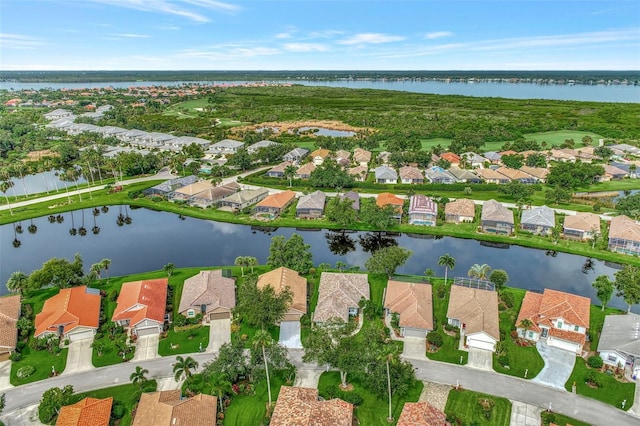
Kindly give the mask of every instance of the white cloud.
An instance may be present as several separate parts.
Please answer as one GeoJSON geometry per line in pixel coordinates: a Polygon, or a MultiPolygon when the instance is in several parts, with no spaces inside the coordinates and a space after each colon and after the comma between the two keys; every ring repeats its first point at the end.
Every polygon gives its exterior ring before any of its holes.
{"type": "Polygon", "coordinates": [[[180,30],[181,28],[181,27],[174,25],[169,25],[165,26],[157,27],[157,29],[164,30],[172,30],[170,31],[180,30]]]}
{"type": "Polygon", "coordinates": [[[435,39],[454,36],[453,35],[453,33],[449,31],[439,31],[435,32],[432,32],[425,34],[425,38],[428,39],[435,39]]]}
{"type": "Polygon", "coordinates": [[[385,43],[400,41],[404,40],[405,38],[401,36],[397,36],[378,33],[361,33],[355,35],[352,37],[342,40],[338,42],[339,44],[348,45],[380,44],[385,43]]]}
{"type": "Polygon", "coordinates": [[[44,44],[43,42],[35,38],[27,36],[15,34],[0,33],[0,46],[7,49],[33,49],[44,44]]]}
{"type": "Polygon", "coordinates": [[[199,9],[214,10],[219,12],[232,13],[241,10],[239,6],[229,3],[212,0],[88,0],[96,3],[148,12],[174,15],[186,18],[195,22],[203,23],[211,20],[202,13],[195,10],[199,9]]]}
{"type": "Polygon", "coordinates": [[[343,31],[335,30],[325,30],[323,31],[315,31],[308,33],[307,38],[310,39],[322,38],[324,39],[333,38],[337,36],[343,35],[344,33],[343,31]]]}
{"type": "Polygon", "coordinates": [[[323,44],[311,43],[286,43],[283,47],[286,51],[293,52],[324,52],[329,50],[327,46],[323,44]]]}
{"type": "Polygon", "coordinates": [[[127,33],[121,33],[117,34],[111,34],[116,37],[127,38],[149,38],[152,36],[143,34],[127,33]]]}

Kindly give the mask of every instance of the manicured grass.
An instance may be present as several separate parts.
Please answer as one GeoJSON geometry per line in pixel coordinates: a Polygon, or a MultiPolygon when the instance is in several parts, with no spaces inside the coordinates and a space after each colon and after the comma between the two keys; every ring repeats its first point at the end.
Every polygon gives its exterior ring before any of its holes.
{"type": "Polygon", "coordinates": [[[454,390],[450,391],[445,409],[446,415],[453,415],[461,420],[466,424],[484,425],[501,426],[499,425],[509,426],[512,406],[511,402],[507,399],[468,390],[454,390]],[[478,401],[485,399],[492,400],[494,405],[492,409],[490,419],[486,418],[478,401]]]}
{"type": "Polygon", "coordinates": [[[590,426],[590,424],[577,420],[573,418],[556,413],[549,413],[544,410],[541,414],[542,426],[548,426],[552,423],[559,426],[590,426]]]}
{"type": "Polygon", "coordinates": [[[384,274],[375,274],[371,273],[373,274],[369,274],[368,278],[370,285],[370,295],[371,299],[376,305],[381,306],[383,305],[383,294],[388,282],[388,277],[384,274]]]}
{"type": "Polygon", "coordinates": [[[596,351],[598,346],[599,340],[606,315],[625,315],[625,311],[613,308],[605,308],[603,312],[600,306],[594,305],[590,305],[590,327],[588,331],[590,339],[587,343],[591,351],[596,351]]]}
{"type": "MultiPolygon", "coordinates": [[[[233,396],[232,401],[225,413],[224,424],[227,426],[264,425],[268,423],[265,418],[268,401],[266,379],[258,383],[256,386],[254,395],[239,395],[233,396]]],[[[287,383],[282,375],[276,374],[272,374],[270,378],[272,396],[272,400],[275,404],[281,386],[287,383]]]]}
{"type": "Polygon", "coordinates": [[[94,343],[98,341],[104,342],[105,348],[100,356],[94,345],[92,355],[92,363],[94,367],[100,367],[122,363],[131,360],[135,354],[135,349],[125,355],[125,361],[121,356],[113,343],[106,334],[102,339],[94,339],[94,343]]]}
{"type": "Polygon", "coordinates": [[[58,374],[65,370],[67,359],[68,349],[63,349],[57,354],[52,354],[46,350],[38,351],[34,350],[27,345],[22,351],[22,360],[20,361],[11,363],[10,382],[12,385],[17,386],[45,379],[50,376],[53,367],[58,374]],[[24,378],[17,378],[17,371],[23,366],[32,365],[35,369],[33,374],[24,378]]]}
{"type": "Polygon", "coordinates": [[[595,370],[590,369],[583,358],[577,357],[574,368],[570,376],[565,385],[567,391],[571,392],[573,383],[576,382],[576,392],[581,395],[599,400],[599,401],[621,408],[621,403],[626,399],[625,411],[629,409],[633,403],[635,392],[635,383],[623,383],[618,381],[613,377],[601,372],[596,371],[597,376],[603,385],[598,388],[593,388],[585,383],[585,378],[588,373],[595,370]]]}
{"type": "Polygon", "coordinates": [[[199,352],[201,347],[205,351],[209,343],[209,326],[201,326],[199,327],[177,332],[172,327],[168,332],[168,336],[165,338],[160,340],[158,348],[158,353],[162,356],[170,356],[189,353],[199,352]],[[171,345],[178,345],[173,349],[171,345]]]}
{"type": "Polygon", "coordinates": [[[458,349],[460,339],[449,335],[444,332],[443,327],[447,323],[447,319],[446,315],[448,307],[452,279],[448,280],[444,299],[439,298],[437,288],[444,285],[444,280],[433,279],[433,298],[434,328],[439,329],[443,337],[443,346],[436,352],[427,352],[426,355],[431,360],[441,361],[456,364],[466,364],[468,360],[468,352],[464,351],[458,349]]]}
{"type": "MultiPolygon", "coordinates": [[[[241,321],[239,330],[237,333],[243,342],[245,348],[251,348],[254,336],[260,329],[257,327],[253,327],[241,321]]],[[[280,327],[274,326],[267,329],[274,342],[278,342],[279,340],[280,327]]]]}
{"type": "MultiPolygon", "coordinates": [[[[379,398],[365,388],[358,381],[349,381],[354,387],[353,392],[359,394],[363,399],[363,403],[359,406],[355,407],[355,415],[361,425],[373,425],[396,424],[405,402],[417,402],[423,387],[423,383],[416,380],[409,389],[406,395],[400,397],[396,396],[392,397],[392,411],[395,421],[392,423],[387,423],[388,411],[388,400],[379,398]]],[[[332,371],[323,373],[320,377],[318,387],[320,396],[327,397],[326,389],[331,386],[339,386],[341,382],[339,372],[332,371]]]]}
{"type": "Polygon", "coordinates": [[[575,142],[575,147],[579,147],[584,146],[581,139],[585,136],[591,136],[592,140],[592,146],[598,146],[598,139],[607,139],[603,136],[592,132],[588,132],[568,130],[541,132],[525,134],[524,136],[526,140],[534,140],[540,143],[544,141],[547,143],[546,148],[550,148],[552,144],[559,145],[563,144],[566,139],[573,139],[575,142]]]}
{"type": "Polygon", "coordinates": [[[514,303],[513,307],[506,309],[499,314],[500,321],[501,343],[502,347],[506,350],[506,355],[509,360],[508,368],[503,367],[498,361],[498,357],[494,352],[493,359],[493,369],[497,372],[518,377],[524,378],[526,371],[528,379],[534,378],[540,372],[544,366],[544,362],[537,350],[535,346],[524,347],[516,345],[511,336],[511,331],[516,329],[516,321],[526,290],[513,288],[505,288],[501,292],[513,294],[514,303]]]}

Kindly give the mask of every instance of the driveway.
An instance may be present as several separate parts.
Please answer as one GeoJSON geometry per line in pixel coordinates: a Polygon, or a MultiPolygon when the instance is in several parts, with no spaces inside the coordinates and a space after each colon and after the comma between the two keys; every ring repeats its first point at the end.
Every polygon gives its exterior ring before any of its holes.
{"type": "Polygon", "coordinates": [[[541,371],[532,381],[538,383],[557,388],[564,389],[565,384],[573,370],[576,358],[576,354],[572,352],[549,346],[542,340],[538,340],[536,346],[545,363],[545,365],[541,371]]]}
{"type": "Polygon", "coordinates": [[[540,415],[542,408],[517,401],[512,401],[512,409],[510,423],[511,426],[538,426],[541,424],[540,415]]]}
{"type": "Polygon", "coordinates": [[[414,337],[406,337],[402,340],[404,341],[403,354],[404,357],[422,359],[426,358],[426,338],[414,337]]]}
{"type": "Polygon", "coordinates": [[[0,362],[0,392],[13,386],[10,383],[10,378],[11,362],[12,361],[9,360],[0,362]]]}
{"type": "Polygon", "coordinates": [[[153,359],[159,357],[158,350],[159,338],[159,334],[154,334],[150,335],[144,336],[137,338],[134,357],[132,361],[136,362],[141,361],[153,359]]]}
{"type": "Polygon", "coordinates": [[[303,348],[301,341],[301,336],[300,321],[281,321],[280,328],[279,343],[287,348],[292,349],[298,349],[303,348]]]}
{"type": "Polygon", "coordinates": [[[493,353],[492,351],[476,348],[468,348],[468,361],[467,366],[469,367],[487,371],[493,371],[492,365],[493,359],[493,353]]]}
{"type": "Polygon", "coordinates": [[[231,334],[230,329],[231,323],[229,317],[224,319],[219,319],[210,321],[209,326],[209,332],[210,334],[209,339],[209,343],[206,350],[208,352],[217,352],[223,344],[231,342],[231,334]]]}
{"type": "Polygon", "coordinates": [[[69,345],[66,365],[65,370],[60,374],[67,375],[89,370],[93,368],[92,359],[92,347],[93,339],[83,339],[76,341],[71,341],[69,345]]]}

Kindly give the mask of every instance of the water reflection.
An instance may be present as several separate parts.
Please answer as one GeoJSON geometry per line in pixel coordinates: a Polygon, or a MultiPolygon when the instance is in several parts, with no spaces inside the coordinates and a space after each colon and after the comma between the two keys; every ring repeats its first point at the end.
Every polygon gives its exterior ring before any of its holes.
{"type": "Polygon", "coordinates": [[[356,242],[350,235],[343,231],[344,232],[327,232],[325,235],[328,245],[330,252],[336,255],[343,256],[350,252],[354,251],[356,248],[356,242]]]}
{"type": "Polygon", "coordinates": [[[388,234],[380,232],[374,232],[370,233],[358,236],[360,245],[365,252],[372,253],[382,248],[393,246],[397,246],[398,242],[393,238],[387,236],[388,234]]]}

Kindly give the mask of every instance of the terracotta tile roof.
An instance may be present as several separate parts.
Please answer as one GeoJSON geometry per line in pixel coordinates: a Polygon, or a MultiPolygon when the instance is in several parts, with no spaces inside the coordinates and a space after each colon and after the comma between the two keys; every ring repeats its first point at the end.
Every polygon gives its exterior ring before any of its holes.
{"type": "Polygon", "coordinates": [[[466,333],[467,335],[479,332],[484,332],[493,337],[496,341],[500,341],[498,309],[498,299],[497,292],[493,291],[471,288],[458,285],[452,285],[450,293],[450,299],[447,314],[447,318],[457,319],[466,326],[466,333]]]}
{"type": "Polygon", "coordinates": [[[385,296],[384,305],[390,312],[399,314],[399,326],[404,327],[433,330],[433,319],[432,288],[431,284],[411,283],[389,280],[387,286],[385,296]]]}
{"type": "Polygon", "coordinates": [[[314,163],[310,162],[303,165],[299,168],[297,169],[296,174],[297,175],[301,176],[302,175],[309,175],[316,169],[316,165],[314,163]]]}
{"type": "Polygon", "coordinates": [[[323,159],[328,157],[330,154],[332,152],[327,149],[323,149],[321,148],[311,152],[310,156],[313,158],[318,157],[323,158],[323,159]]]}
{"type": "Polygon", "coordinates": [[[482,221],[495,221],[508,223],[512,224],[514,223],[513,212],[507,208],[502,205],[501,203],[494,200],[488,200],[483,203],[481,218],[482,221]]]}
{"type": "Polygon", "coordinates": [[[293,310],[299,313],[307,314],[307,280],[299,275],[297,271],[284,267],[279,268],[263,274],[258,277],[257,288],[263,288],[270,284],[278,294],[288,286],[292,292],[293,297],[291,306],[288,310],[293,310]]]}
{"type": "Polygon", "coordinates": [[[565,217],[564,222],[564,228],[578,230],[586,232],[590,232],[593,230],[598,233],[601,231],[600,222],[600,217],[596,214],[584,212],[579,212],[574,215],[569,215],[565,217]]]}
{"type": "Polygon", "coordinates": [[[182,293],[178,312],[185,314],[188,309],[195,309],[197,313],[201,312],[201,305],[206,305],[206,313],[221,309],[229,311],[234,308],[236,303],[235,296],[235,279],[224,277],[221,270],[215,270],[201,271],[197,274],[185,280],[182,293]]]}
{"type": "Polygon", "coordinates": [[[424,180],[425,176],[424,175],[418,168],[410,166],[404,166],[399,169],[399,174],[401,178],[401,179],[420,180],[424,180]]]}
{"type": "Polygon", "coordinates": [[[269,195],[256,205],[258,207],[266,207],[283,208],[293,200],[296,196],[295,191],[287,190],[282,192],[274,194],[269,195]]]}
{"type": "Polygon", "coordinates": [[[108,426],[110,421],[113,398],[111,397],[103,399],[99,399],[87,397],[75,404],[61,407],[56,424],[56,426],[108,426]]]}
{"type": "Polygon", "coordinates": [[[365,166],[360,165],[349,169],[348,172],[350,175],[355,176],[358,178],[362,178],[364,172],[365,177],[368,172],[368,168],[365,166]]]}
{"type": "Polygon", "coordinates": [[[545,168],[523,166],[519,169],[530,175],[539,179],[546,179],[547,175],[549,174],[549,170],[545,168]]]}
{"type": "Polygon", "coordinates": [[[64,325],[64,332],[65,334],[79,326],[93,328],[97,329],[99,325],[100,303],[100,297],[99,293],[91,294],[85,285],[71,288],[61,289],[58,294],[45,301],[42,311],[36,315],[34,336],[38,337],[46,332],[58,333],[58,325],[64,325]]]}
{"type": "Polygon", "coordinates": [[[200,181],[187,185],[176,190],[174,192],[186,195],[194,195],[204,191],[212,189],[215,186],[209,181],[200,181]]]}
{"type": "Polygon", "coordinates": [[[445,160],[452,164],[456,164],[460,163],[460,158],[457,154],[450,152],[445,152],[440,155],[440,158],[445,160]]]}
{"type": "Polygon", "coordinates": [[[376,201],[376,205],[381,208],[387,205],[391,205],[398,206],[402,208],[404,204],[404,200],[397,196],[393,194],[385,192],[386,193],[381,193],[377,195],[376,201]]]}
{"type": "Polygon", "coordinates": [[[467,217],[475,217],[475,204],[472,200],[466,199],[458,199],[445,204],[445,215],[455,215],[467,217]]]}
{"type": "Polygon", "coordinates": [[[486,168],[484,169],[475,169],[474,172],[477,176],[485,180],[510,180],[508,177],[492,169],[488,169],[486,168]]]}
{"type": "Polygon", "coordinates": [[[351,156],[351,153],[347,151],[343,150],[338,150],[337,152],[336,150],[334,157],[337,159],[341,158],[343,159],[350,160],[351,156]]]}
{"type": "Polygon", "coordinates": [[[351,426],[353,422],[353,405],[339,399],[334,399],[327,401],[318,401],[318,393],[317,389],[296,387],[282,386],[270,421],[270,426],[351,426]]]}
{"type": "Polygon", "coordinates": [[[612,176],[618,176],[622,175],[623,176],[627,176],[629,173],[617,167],[611,165],[605,164],[601,166],[603,166],[605,174],[612,176]]]}
{"type": "Polygon", "coordinates": [[[640,225],[639,223],[624,215],[620,215],[612,218],[610,222],[609,234],[608,235],[610,239],[614,238],[640,242],[640,225]]]}
{"type": "Polygon", "coordinates": [[[445,414],[427,402],[406,402],[397,423],[397,426],[442,426],[447,425],[445,414]]]}
{"type": "Polygon", "coordinates": [[[162,278],[160,279],[147,280],[132,282],[128,282],[123,284],[117,301],[117,305],[114,311],[112,321],[127,319],[131,320],[129,326],[133,327],[137,324],[145,319],[150,319],[159,323],[164,323],[164,317],[166,305],[168,278],[162,278]]]}
{"type": "Polygon", "coordinates": [[[512,180],[521,179],[530,179],[533,177],[532,176],[522,170],[505,167],[501,167],[496,170],[496,171],[501,174],[512,180]]]}
{"type": "MultiPolygon", "coordinates": [[[[515,324],[519,328],[523,319],[528,319],[532,321],[532,325],[530,329],[539,333],[541,331],[537,323],[532,320],[538,315],[540,310],[540,306],[542,299],[543,295],[538,293],[527,291],[524,298],[515,324]]],[[[550,322],[544,325],[552,326],[550,322]]]]}
{"type": "Polygon", "coordinates": [[[175,390],[171,391],[164,391],[142,394],[138,406],[132,426],[216,426],[217,417],[217,398],[204,394],[199,394],[190,398],[181,399],[180,390],[175,390]]]}
{"type": "Polygon", "coordinates": [[[19,319],[21,306],[21,296],[18,294],[8,296],[0,297],[0,353],[4,352],[4,348],[12,351],[16,347],[17,339],[17,320],[19,319]]]}
{"type": "Polygon", "coordinates": [[[353,156],[355,161],[359,163],[366,162],[368,163],[371,159],[371,152],[360,148],[355,148],[354,150],[354,154],[353,156]]]}
{"type": "Polygon", "coordinates": [[[564,340],[570,341],[584,345],[586,341],[586,335],[581,333],[573,332],[567,330],[563,330],[555,328],[551,328],[548,333],[550,336],[564,340]]]}
{"type": "Polygon", "coordinates": [[[331,273],[327,272],[323,272],[320,279],[318,300],[316,310],[313,314],[313,322],[323,322],[335,317],[348,321],[348,309],[352,307],[357,307],[361,298],[368,300],[370,299],[370,292],[367,274],[331,273]]]}

